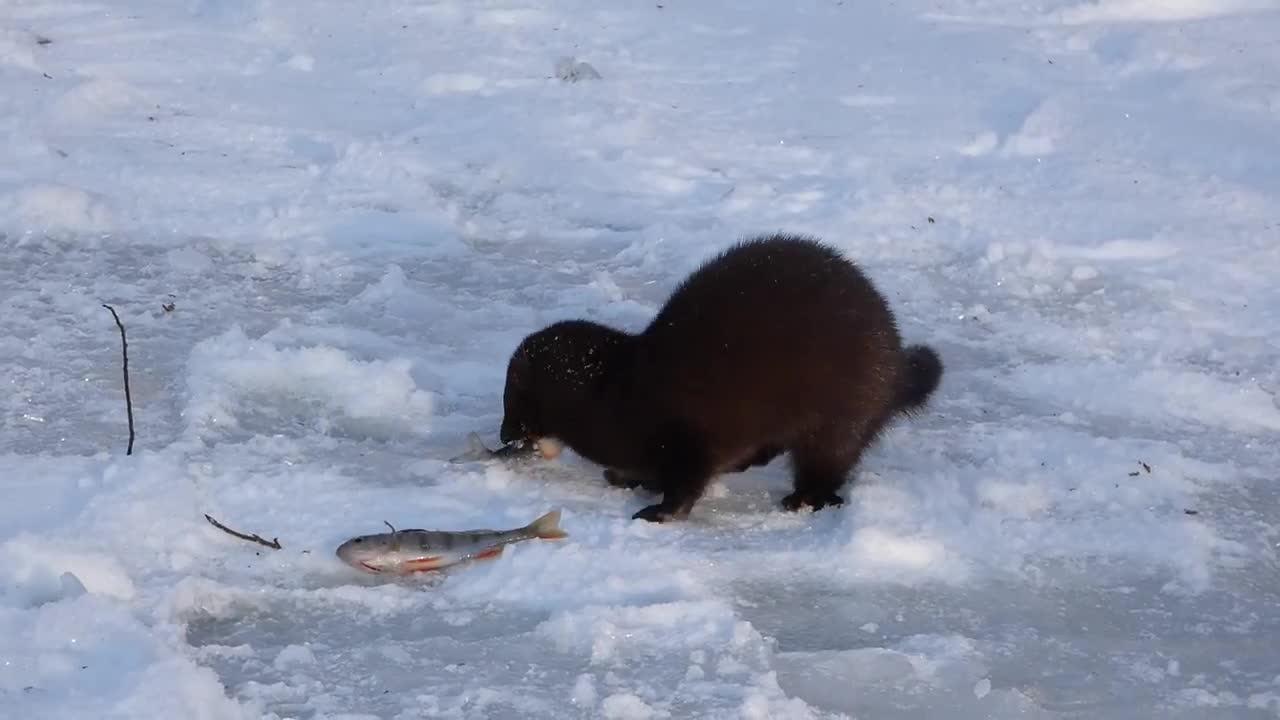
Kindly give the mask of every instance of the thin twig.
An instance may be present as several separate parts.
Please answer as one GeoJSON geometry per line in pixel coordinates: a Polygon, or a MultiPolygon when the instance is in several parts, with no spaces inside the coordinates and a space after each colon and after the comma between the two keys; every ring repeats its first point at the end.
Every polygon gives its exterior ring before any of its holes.
{"type": "Polygon", "coordinates": [[[204,517],[215,527],[233,536],[247,541],[254,542],[273,549],[283,549],[277,538],[268,541],[256,534],[246,534],[235,531],[222,524],[206,513],[204,517]]]}
{"type": "Polygon", "coordinates": [[[103,304],[103,307],[110,311],[119,330],[122,342],[123,373],[129,433],[129,440],[126,454],[131,455],[134,443],[135,435],[133,413],[128,368],[127,341],[125,329],[112,305],[103,304]]]}

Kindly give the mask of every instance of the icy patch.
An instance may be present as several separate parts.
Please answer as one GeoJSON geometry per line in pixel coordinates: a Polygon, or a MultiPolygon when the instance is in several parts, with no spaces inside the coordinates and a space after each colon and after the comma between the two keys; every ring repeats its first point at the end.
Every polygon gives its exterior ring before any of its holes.
{"type": "Polygon", "coordinates": [[[487,79],[478,75],[467,73],[446,73],[442,74],[435,74],[426,78],[423,84],[424,89],[428,94],[435,95],[460,94],[473,93],[483,90],[488,84],[487,79]]]}
{"type": "Polygon", "coordinates": [[[1180,249],[1170,242],[1161,240],[1117,239],[1102,242],[1088,246],[1059,243],[1042,248],[1043,252],[1053,257],[1087,259],[1098,261],[1141,260],[1159,260],[1175,256],[1180,253],[1180,249]]]}
{"type": "Polygon", "coordinates": [[[856,569],[858,574],[869,573],[881,578],[913,578],[942,576],[960,580],[966,574],[956,559],[950,557],[944,545],[936,539],[901,534],[874,527],[867,527],[856,530],[847,551],[847,560],[856,569]]]}
{"type": "Polygon", "coordinates": [[[987,663],[969,639],[960,636],[918,635],[907,638],[893,646],[830,651],[781,653],[776,656],[778,681],[782,689],[823,710],[847,713],[854,717],[896,717],[909,710],[914,713],[925,711],[945,712],[948,717],[963,718],[1000,717],[1036,711],[1040,708],[1025,692],[1016,688],[993,688],[987,674],[987,663]]]}
{"type": "Polygon", "coordinates": [[[574,698],[585,705],[604,695],[598,714],[620,717],[685,717],[691,702],[704,711],[712,697],[712,705],[735,706],[739,717],[812,717],[811,709],[802,701],[787,697],[774,676],[771,650],[766,640],[750,624],[737,618],[728,604],[719,600],[691,600],[634,607],[594,607],[557,614],[539,626],[537,634],[550,640],[557,652],[586,657],[592,675],[579,675],[574,685],[574,698]],[[631,677],[643,668],[645,681],[628,687],[610,678],[631,677]],[[612,692],[598,688],[598,678],[603,677],[605,685],[619,688],[612,692]]]}
{"type": "MultiPolygon", "coordinates": [[[[679,555],[668,550],[618,542],[611,547],[585,545],[573,540],[580,535],[591,538],[589,531],[570,530],[569,541],[536,541],[509,547],[501,557],[474,567],[452,579],[457,597],[477,602],[500,602],[527,609],[565,610],[605,605],[666,603],[697,595],[703,588],[696,575],[682,568],[660,573],[652,571],[655,566],[678,567],[679,555]],[[576,588],[566,596],[562,588],[576,588]]],[[[566,516],[562,524],[566,529],[574,527],[573,518],[566,516]]]]}
{"type": "Polygon", "coordinates": [[[964,156],[973,157],[979,157],[988,154],[997,148],[999,144],[999,139],[996,133],[991,131],[985,131],[975,136],[972,140],[964,144],[957,148],[957,152],[964,156]]]}
{"type": "Polygon", "coordinates": [[[285,62],[285,66],[301,72],[311,72],[315,66],[315,60],[312,56],[305,54],[295,54],[285,62]]]}
{"type": "Polygon", "coordinates": [[[1156,422],[1173,418],[1186,423],[1249,433],[1280,431],[1280,411],[1271,395],[1261,387],[1237,384],[1220,378],[1175,367],[1130,367],[1101,363],[1084,366],[1063,364],[1028,364],[1011,371],[1003,381],[1025,393],[1035,387],[1035,393],[1074,411],[1096,413],[1120,417],[1138,416],[1156,422]]]}
{"type": "Polygon", "coordinates": [[[641,660],[653,650],[691,652],[709,645],[716,645],[733,636],[737,620],[728,606],[720,601],[683,601],[636,606],[596,606],[559,613],[540,626],[540,632],[552,640],[560,651],[588,654],[592,665],[614,666],[641,660]]]}
{"type": "Polygon", "coordinates": [[[989,678],[983,678],[976,683],[973,690],[975,697],[980,700],[988,695],[992,688],[991,682],[989,678]]]}
{"type": "Polygon", "coordinates": [[[190,361],[189,400],[185,414],[190,424],[201,431],[256,431],[275,436],[291,424],[319,433],[335,432],[384,439],[399,434],[425,435],[429,432],[433,405],[431,393],[418,389],[411,373],[412,364],[408,359],[358,360],[345,351],[329,346],[279,347],[264,338],[251,339],[237,326],[222,335],[196,344],[190,361]]]}
{"type": "Polygon", "coordinates": [[[848,107],[886,107],[894,105],[898,103],[898,99],[893,96],[885,95],[863,94],[857,94],[853,95],[849,95],[838,98],[841,104],[848,107]]]}
{"type": "Polygon", "coordinates": [[[617,693],[606,698],[602,704],[601,711],[603,717],[609,720],[646,720],[656,717],[668,717],[669,713],[663,712],[659,713],[634,694],[628,693],[617,693]]]}
{"type": "Polygon", "coordinates": [[[314,666],[316,662],[316,656],[308,646],[295,644],[287,646],[278,653],[273,662],[276,668],[283,671],[298,667],[314,666]]]}
{"type": "Polygon", "coordinates": [[[1006,139],[1003,151],[1010,156],[1033,157],[1049,155],[1055,151],[1059,142],[1069,124],[1066,120],[1062,101],[1055,98],[1050,98],[1038,104],[1025,118],[1020,128],[1006,139]]]}
{"type": "Polygon", "coordinates": [[[1181,22],[1275,9],[1276,5],[1272,0],[1163,0],[1159,2],[1144,0],[1098,0],[1077,5],[1057,13],[1065,24],[1081,24],[1127,22],[1181,22]]]}
{"type": "Polygon", "coordinates": [[[509,8],[486,9],[477,13],[477,22],[493,26],[505,31],[517,27],[531,29],[554,22],[557,16],[544,11],[530,8],[509,8]]]}
{"type": "Polygon", "coordinates": [[[37,573],[17,573],[6,570],[4,579],[0,587],[0,607],[31,608],[84,594],[86,590],[82,582],[73,573],[67,572],[57,575],[53,572],[37,573]]]}
{"type": "Polygon", "coordinates": [[[595,684],[591,675],[583,673],[575,681],[571,695],[571,699],[576,705],[589,707],[595,705],[597,697],[595,684]]]}
{"type": "Polygon", "coordinates": [[[90,125],[128,112],[132,110],[142,116],[141,108],[148,107],[146,98],[141,95],[137,89],[125,82],[109,78],[92,78],[81,83],[58,98],[50,108],[50,120],[56,123],[71,125],[90,125]]]}
{"type": "Polygon", "coordinates": [[[0,27],[0,66],[7,65],[31,71],[38,71],[40,67],[36,60],[34,49],[37,45],[37,39],[33,34],[0,27]]]}

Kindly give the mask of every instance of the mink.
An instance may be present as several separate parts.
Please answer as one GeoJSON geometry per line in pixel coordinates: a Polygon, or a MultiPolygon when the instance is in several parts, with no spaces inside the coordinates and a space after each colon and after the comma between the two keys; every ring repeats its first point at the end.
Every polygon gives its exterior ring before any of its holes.
{"type": "Polygon", "coordinates": [[[938,353],[928,345],[904,345],[889,305],[860,268],[836,249],[808,235],[776,234],[742,238],[701,265],[679,284],[643,331],[628,332],[583,319],[561,320],[525,337],[510,356],[505,382],[500,440],[504,443],[552,438],[603,469],[604,478],[614,486],[643,487],[663,497],[632,517],[657,522],[686,519],[713,477],[767,464],[785,453],[790,459],[793,491],[781,500],[786,511],[843,505],[839,493],[867,448],[893,418],[921,411],[940,383],[943,367],[938,353]]]}

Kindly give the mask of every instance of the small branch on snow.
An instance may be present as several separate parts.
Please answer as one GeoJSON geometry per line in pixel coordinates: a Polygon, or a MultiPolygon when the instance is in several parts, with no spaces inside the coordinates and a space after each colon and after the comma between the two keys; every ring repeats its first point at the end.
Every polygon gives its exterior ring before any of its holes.
{"type": "Polygon", "coordinates": [[[127,341],[125,330],[113,306],[106,304],[102,306],[110,311],[119,330],[122,342],[122,362],[129,433],[129,440],[126,454],[131,456],[135,438],[133,412],[128,370],[127,341]]]}
{"type": "Polygon", "coordinates": [[[269,548],[278,550],[283,548],[276,537],[269,541],[256,534],[246,534],[235,531],[222,524],[206,513],[205,516],[206,520],[215,527],[235,537],[248,541],[257,543],[269,548]]]}

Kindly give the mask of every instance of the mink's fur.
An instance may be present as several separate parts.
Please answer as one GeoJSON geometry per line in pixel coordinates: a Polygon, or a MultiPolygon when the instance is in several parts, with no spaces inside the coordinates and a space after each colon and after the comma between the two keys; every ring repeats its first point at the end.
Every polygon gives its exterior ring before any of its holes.
{"type": "Polygon", "coordinates": [[[893,417],[921,410],[938,385],[944,368],[935,350],[923,345],[903,346],[893,315],[884,299],[860,270],[838,251],[809,237],[779,234],[745,239],[709,260],[683,281],[643,332],[628,333],[586,320],[560,321],[524,338],[508,362],[501,442],[553,437],[586,459],[603,466],[609,483],[630,488],[639,485],[663,495],[662,501],[637,512],[635,518],[657,521],[685,518],[714,476],[768,463],[785,452],[790,455],[794,490],[781,501],[787,510],[843,504],[838,492],[866,449],[893,417]]]}

